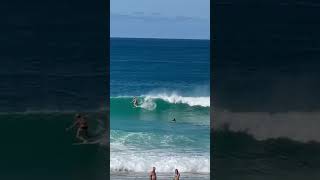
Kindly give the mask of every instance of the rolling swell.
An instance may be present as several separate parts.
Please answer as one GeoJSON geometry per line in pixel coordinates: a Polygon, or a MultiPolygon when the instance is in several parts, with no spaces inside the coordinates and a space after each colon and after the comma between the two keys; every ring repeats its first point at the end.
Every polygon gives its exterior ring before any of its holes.
{"type": "Polygon", "coordinates": [[[116,173],[129,172],[133,173],[148,172],[151,166],[156,166],[158,172],[167,173],[172,173],[176,167],[182,172],[195,173],[203,173],[207,174],[210,170],[210,146],[209,141],[210,137],[209,128],[210,120],[209,115],[209,97],[186,97],[175,95],[168,95],[160,94],[156,95],[138,96],[139,106],[135,108],[132,103],[132,96],[127,96],[111,97],[110,102],[111,123],[110,142],[111,149],[110,156],[110,163],[111,173],[116,173]],[[176,118],[176,122],[172,123],[172,118],[176,118]]]}
{"type": "Polygon", "coordinates": [[[320,166],[320,143],[314,141],[304,142],[293,140],[285,137],[271,138],[260,140],[258,140],[252,135],[246,131],[239,131],[229,130],[230,126],[227,124],[222,128],[212,131],[212,135],[214,143],[213,154],[214,152],[214,163],[220,166],[213,170],[217,176],[223,175],[227,179],[233,179],[232,174],[238,175],[242,174],[246,179],[261,179],[261,175],[263,175],[267,178],[296,179],[301,179],[304,174],[309,174],[309,177],[320,177],[320,174],[314,172],[319,172],[320,166]]]}
{"type": "Polygon", "coordinates": [[[0,113],[0,121],[3,128],[0,132],[2,139],[0,154],[1,163],[0,164],[0,176],[4,179],[23,179],[27,178],[34,179],[78,179],[82,180],[91,179],[100,179],[105,178],[108,171],[106,170],[104,157],[107,157],[107,151],[104,145],[106,137],[103,137],[105,130],[102,113],[96,112],[87,113],[89,118],[90,134],[97,137],[101,138],[101,143],[96,145],[87,145],[75,146],[71,144],[75,142],[74,136],[76,131],[66,132],[65,130],[72,122],[74,115],[72,112],[32,112],[25,113],[0,113]]]}
{"type": "Polygon", "coordinates": [[[210,101],[209,97],[186,97],[176,96],[176,98],[169,96],[142,96],[138,97],[139,107],[134,108],[132,104],[132,97],[128,96],[122,96],[118,97],[111,97],[110,103],[111,113],[111,118],[135,118],[139,117],[140,119],[145,117],[149,120],[159,120],[166,121],[171,120],[175,118],[181,122],[187,122],[196,123],[204,125],[209,125],[210,122],[208,117],[209,115],[209,105],[210,101]]]}
{"type": "Polygon", "coordinates": [[[308,178],[309,179],[320,179],[320,137],[318,132],[319,122],[319,112],[277,112],[273,113],[267,112],[237,112],[217,110],[213,117],[218,120],[214,121],[211,133],[213,147],[214,167],[214,173],[216,177],[224,177],[224,179],[263,180],[271,179],[280,180],[295,180],[308,178]]]}
{"type": "Polygon", "coordinates": [[[245,179],[261,179],[261,177],[272,179],[287,179],[281,175],[289,174],[288,179],[302,179],[304,174],[309,174],[309,177],[319,178],[320,174],[315,172],[319,172],[320,166],[320,137],[317,129],[319,122],[318,123],[319,112],[278,112],[274,113],[266,112],[235,112],[218,110],[214,116],[217,121],[214,120],[212,133],[214,147],[213,151],[214,155],[214,163],[219,167],[215,170],[217,175],[232,179],[236,177],[229,177],[230,174],[240,175],[245,179]]]}
{"type": "Polygon", "coordinates": [[[278,112],[274,113],[266,112],[237,112],[217,110],[215,114],[213,115],[216,120],[211,124],[215,130],[220,130],[218,129],[223,128],[226,123],[228,126],[230,131],[238,132],[239,131],[245,131],[253,136],[256,140],[264,140],[272,138],[287,138],[293,140],[302,142],[306,142],[313,141],[320,142],[320,135],[318,130],[319,124],[320,126],[319,120],[320,112],[278,112]]]}

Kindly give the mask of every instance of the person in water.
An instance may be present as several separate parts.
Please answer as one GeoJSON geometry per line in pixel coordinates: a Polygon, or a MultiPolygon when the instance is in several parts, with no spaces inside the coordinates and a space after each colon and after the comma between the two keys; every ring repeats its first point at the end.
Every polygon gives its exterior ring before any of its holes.
{"type": "Polygon", "coordinates": [[[175,118],[171,121],[176,122],[176,119],[175,118]]]}
{"type": "Polygon", "coordinates": [[[155,173],[156,168],[154,166],[153,168],[149,175],[150,179],[151,180],[157,180],[156,171],[155,173]]]}
{"type": "Polygon", "coordinates": [[[134,107],[138,107],[138,99],[135,97],[134,97],[132,102],[134,106],[134,107]]]}
{"type": "Polygon", "coordinates": [[[180,178],[180,174],[178,170],[179,169],[175,169],[175,175],[173,179],[174,180],[179,180],[180,178]]]}
{"type": "Polygon", "coordinates": [[[88,124],[84,116],[80,115],[81,114],[76,114],[75,118],[75,122],[68,128],[65,129],[68,131],[76,126],[78,127],[76,135],[76,138],[80,140],[84,143],[88,142],[87,137],[88,139],[88,124]]]}

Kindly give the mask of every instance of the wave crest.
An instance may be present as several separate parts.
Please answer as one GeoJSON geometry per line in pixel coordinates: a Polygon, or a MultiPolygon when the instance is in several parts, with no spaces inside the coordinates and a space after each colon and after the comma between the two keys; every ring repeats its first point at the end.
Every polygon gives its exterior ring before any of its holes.
{"type": "MultiPolygon", "coordinates": [[[[156,100],[161,100],[170,104],[185,104],[191,107],[197,106],[202,107],[210,107],[210,97],[208,96],[199,97],[183,96],[174,93],[170,94],[162,93],[163,94],[149,95],[142,95],[138,97],[139,101],[139,106],[137,106],[150,111],[157,109],[157,105],[156,100]]],[[[134,97],[132,96],[119,96],[115,97],[110,98],[112,99],[131,99],[134,97]]]]}
{"type": "Polygon", "coordinates": [[[179,104],[179,103],[183,104],[187,104],[190,106],[195,106],[210,107],[210,97],[193,97],[181,96],[177,94],[174,93],[170,94],[162,93],[164,94],[151,95],[141,96],[145,98],[145,100],[156,99],[161,99],[167,102],[175,104],[179,104]]]}
{"type": "Polygon", "coordinates": [[[227,124],[232,132],[244,131],[252,135],[259,140],[263,140],[273,138],[287,138],[298,141],[304,142],[315,141],[320,142],[319,126],[320,124],[319,120],[320,112],[280,112],[276,113],[260,112],[240,112],[224,111],[220,110],[213,114],[218,121],[213,121],[212,125],[215,130],[217,130],[227,124]]]}

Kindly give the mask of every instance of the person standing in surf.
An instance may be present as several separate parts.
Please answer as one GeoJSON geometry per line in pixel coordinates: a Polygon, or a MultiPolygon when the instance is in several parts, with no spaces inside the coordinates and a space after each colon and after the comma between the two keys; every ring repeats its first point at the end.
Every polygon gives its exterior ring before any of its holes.
{"type": "Polygon", "coordinates": [[[150,179],[151,180],[157,180],[156,171],[155,173],[156,168],[154,166],[153,168],[149,175],[150,179]]]}
{"type": "Polygon", "coordinates": [[[68,131],[73,128],[73,127],[78,126],[77,132],[76,134],[76,138],[80,140],[84,143],[88,142],[87,137],[88,139],[88,124],[86,120],[82,115],[78,114],[76,114],[75,118],[75,122],[68,128],[66,128],[66,131],[68,131]]]}
{"type": "Polygon", "coordinates": [[[175,175],[173,179],[174,180],[179,180],[180,178],[180,174],[178,170],[179,169],[175,169],[175,175]]]}

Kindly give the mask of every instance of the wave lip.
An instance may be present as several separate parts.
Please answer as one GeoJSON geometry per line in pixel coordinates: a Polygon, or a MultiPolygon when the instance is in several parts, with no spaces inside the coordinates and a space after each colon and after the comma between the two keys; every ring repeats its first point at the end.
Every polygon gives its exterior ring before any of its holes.
{"type": "Polygon", "coordinates": [[[149,95],[141,96],[145,98],[145,100],[152,99],[161,99],[167,102],[175,104],[181,103],[183,104],[187,104],[190,106],[195,106],[210,107],[210,98],[209,96],[205,97],[199,97],[185,96],[181,96],[177,94],[173,93],[169,95],[165,93],[161,94],[153,95],[149,95]]]}
{"type": "MultiPolygon", "coordinates": [[[[201,96],[197,97],[189,96],[182,96],[174,93],[170,94],[162,93],[163,94],[147,95],[142,95],[139,97],[143,98],[143,102],[149,102],[156,99],[160,99],[169,103],[176,104],[187,104],[190,106],[195,106],[210,107],[210,96],[201,96]]],[[[135,96],[119,96],[115,97],[111,97],[114,98],[118,98],[116,99],[123,98],[132,98],[135,96]]]]}

